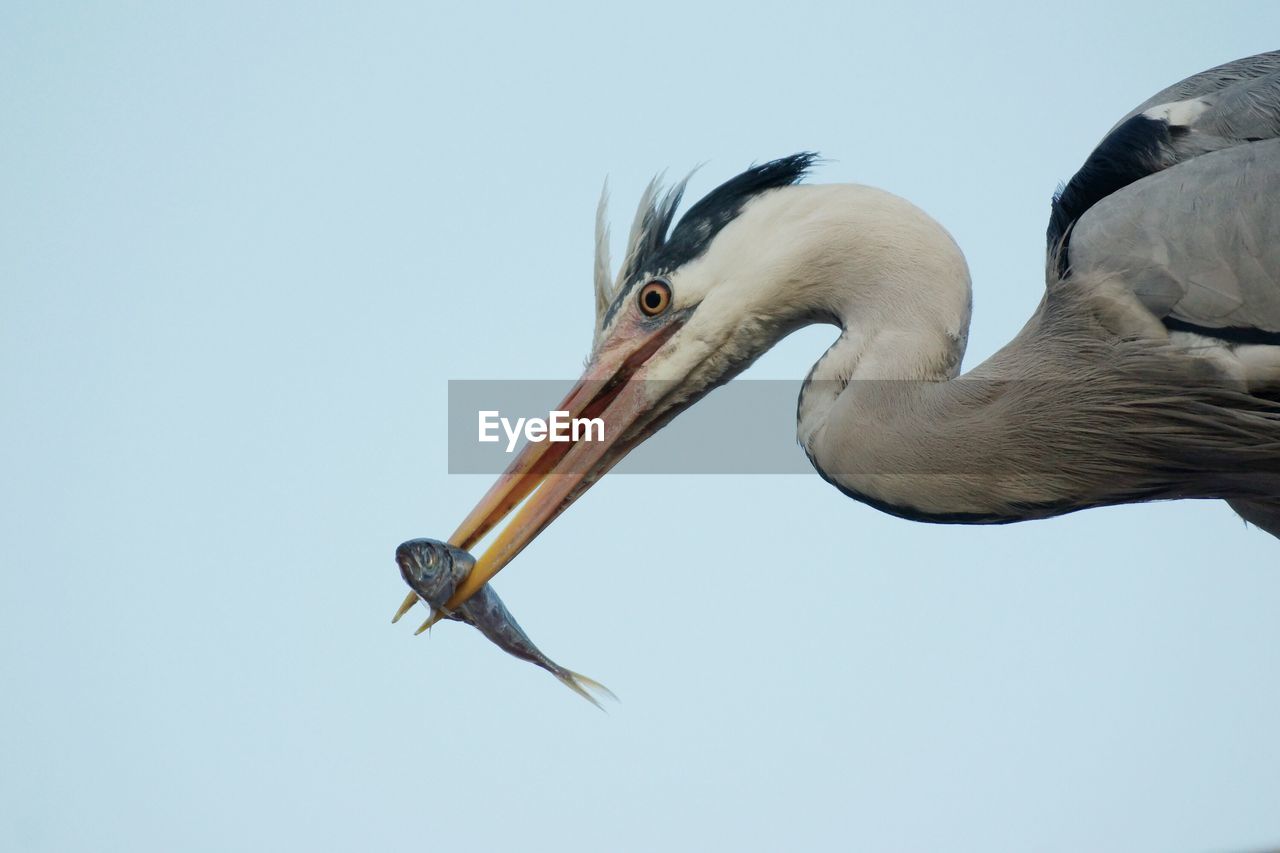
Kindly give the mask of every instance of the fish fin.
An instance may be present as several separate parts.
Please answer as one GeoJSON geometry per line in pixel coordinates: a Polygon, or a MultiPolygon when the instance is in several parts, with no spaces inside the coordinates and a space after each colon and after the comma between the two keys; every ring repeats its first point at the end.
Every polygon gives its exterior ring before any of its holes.
{"type": "Polygon", "coordinates": [[[601,694],[616,702],[620,701],[616,695],[611,690],[601,683],[580,673],[570,671],[570,674],[577,680],[588,688],[601,694]]]}
{"type": "Polygon", "coordinates": [[[554,674],[565,685],[601,710],[606,710],[589,690],[597,692],[615,701],[619,701],[614,693],[602,684],[582,674],[565,669],[561,669],[554,674]]]}
{"type": "Polygon", "coordinates": [[[431,628],[442,619],[453,618],[451,613],[441,608],[433,608],[430,615],[414,633],[415,636],[419,635],[431,628]]]}

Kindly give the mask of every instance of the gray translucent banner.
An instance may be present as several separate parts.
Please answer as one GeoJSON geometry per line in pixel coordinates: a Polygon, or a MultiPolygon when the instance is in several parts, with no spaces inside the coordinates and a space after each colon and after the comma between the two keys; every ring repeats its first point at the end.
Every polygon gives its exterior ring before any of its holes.
{"type": "MultiPolygon", "coordinates": [[[[1247,470],[1280,471],[1280,453],[1274,452],[1277,406],[1225,388],[1189,383],[1175,396],[1139,385],[1126,385],[1123,394],[1094,385],[1046,380],[991,381],[963,379],[942,384],[904,381],[812,382],[806,388],[806,405],[837,400],[842,410],[836,452],[823,459],[826,473],[1011,476],[1033,478],[1060,472],[1064,465],[1143,459],[1177,469],[1216,470],[1232,477],[1247,470]],[[873,402],[878,416],[859,425],[847,420],[854,406],[864,412],[873,402]]],[[[676,417],[628,454],[614,470],[621,473],[693,474],[812,474],[816,471],[797,442],[797,401],[803,383],[798,380],[737,380],[717,389],[676,417]]],[[[555,424],[551,416],[573,385],[573,381],[452,380],[448,387],[448,472],[460,474],[500,474],[527,443],[529,418],[550,422],[533,433],[547,439],[555,424]],[[480,440],[483,425],[489,441],[480,440]]],[[[596,424],[579,423],[577,443],[566,414],[558,429],[563,442],[548,442],[547,454],[566,457],[554,467],[558,473],[585,474],[583,443],[616,439],[607,411],[596,424]]],[[[621,401],[637,393],[647,400],[660,399],[674,387],[652,382],[613,387],[621,401]]],[[[594,398],[604,388],[596,387],[582,399],[594,398]]]]}
{"type": "MultiPolygon", "coordinates": [[[[680,415],[641,444],[613,469],[613,473],[785,474],[814,473],[796,438],[796,407],[801,381],[739,380],[719,388],[680,415]]],[[[448,471],[452,474],[500,474],[526,444],[523,429],[511,453],[508,428],[514,428],[519,417],[547,419],[573,385],[573,381],[450,380],[448,384],[448,471]],[[480,442],[480,412],[498,412],[508,423],[490,428],[488,433],[499,441],[480,442]]],[[[579,440],[598,440],[599,428],[593,424],[591,430],[579,429],[579,440]]],[[[607,419],[603,426],[606,440],[614,437],[607,419]]],[[[493,424],[495,416],[487,416],[487,423],[493,424]]]]}

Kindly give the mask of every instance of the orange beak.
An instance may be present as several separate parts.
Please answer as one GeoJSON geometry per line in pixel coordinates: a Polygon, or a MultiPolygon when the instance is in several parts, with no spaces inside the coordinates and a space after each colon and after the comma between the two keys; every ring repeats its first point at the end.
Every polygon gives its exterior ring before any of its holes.
{"type": "MultiPolygon", "coordinates": [[[[649,434],[634,428],[653,407],[645,392],[646,382],[634,378],[637,372],[682,325],[674,321],[648,337],[641,346],[625,358],[602,356],[590,366],[555,410],[568,412],[570,418],[601,418],[605,425],[601,441],[554,442],[528,442],[448,540],[449,544],[468,551],[523,501],[524,505],[484,553],[444,607],[451,611],[468,599],[504,567],[574,501],[649,434]]],[[[396,622],[419,599],[411,592],[391,621],[396,622]]],[[[419,631],[425,630],[442,615],[439,611],[419,631]]]]}

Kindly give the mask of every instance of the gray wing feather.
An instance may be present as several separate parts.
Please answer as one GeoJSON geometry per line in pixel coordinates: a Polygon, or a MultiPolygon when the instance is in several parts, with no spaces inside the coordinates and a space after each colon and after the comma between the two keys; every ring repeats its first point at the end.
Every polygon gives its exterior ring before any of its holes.
{"type": "MultiPolygon", "coordinates": [[[[1241,104],[1269,88],[1265,84],[1252,95],[1244,94],[1253,88],[1260,78],[1270,77],[1272,89],[1275,85],[1275,75],[1280,73],[1280,51],[1273,51],[1236,60],[1196,74],[1157,93],[1133,109],[1118,122],[1117,126],[1132,117],[1159,105],[1202,97],[1221,106],[1220,114],[1225,117],[1238,109],[1243,116],[1249,113],[1248,104],[1241,104]]],[[[1270,112],[1273,118],[1278,101],[1272,97],[1269,108],[1264,104],[1267,99],[1264,93],[1262,112],[1270,112]]]]}
{"type": "Polygon", "coordinates": [[[1211,328],[1237,327],[1280,333],[1280,138],[1209,153],[1148,176],[1099,201],[1081,217],[1071,237],[1071,267],[1074,272],[1120,275],[1153,314],[1211,328]]]}
{"type": "Polygon", "coordinates": [[[1280,136],[1280,69],[1251,79],[1239,81],[1214,93],[1200,96],[1198,100],[1205,105],[1204,110],[1182,124],[1186,134],[1181,145],[1175,141],[1175,147],[1197,147],[1208,150],[1280,136]]]}
{"type": "Polygon", "coordinates": [[[1280,50],[1243,59],[1200,73],[1162,91],[1135,108],[1103,138],[1077,173],[1054,195],[1047,232],[1047,249],[1063,274],[1071,255],[1069,248],[1071,227],[1094,203],[1145,177],[1219,150],[1280,137],[1280,50]]]}

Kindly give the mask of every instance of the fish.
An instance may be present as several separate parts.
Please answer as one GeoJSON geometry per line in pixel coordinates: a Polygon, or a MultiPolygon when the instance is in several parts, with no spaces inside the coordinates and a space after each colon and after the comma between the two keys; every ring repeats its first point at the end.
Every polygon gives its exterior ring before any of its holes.
{"type": "Polygon", "coordinates": [[[616,700],[616,696],[601,683],[557,664],[538,649],[515,620],[491,585],[487,583],[469,599],[450,612],[444,607],[461,581],[468,575],[475,563],[475,558],[467,551],[434,539],[420,538],[401,543],[396,550],[396,560],[403,578],[420,599],[442,618],[466,623],[474,627],[497,646],[515,657],[532,663],[548,671],[562,683],[600,709],[604,710],[593,692],[616,700]]]}

